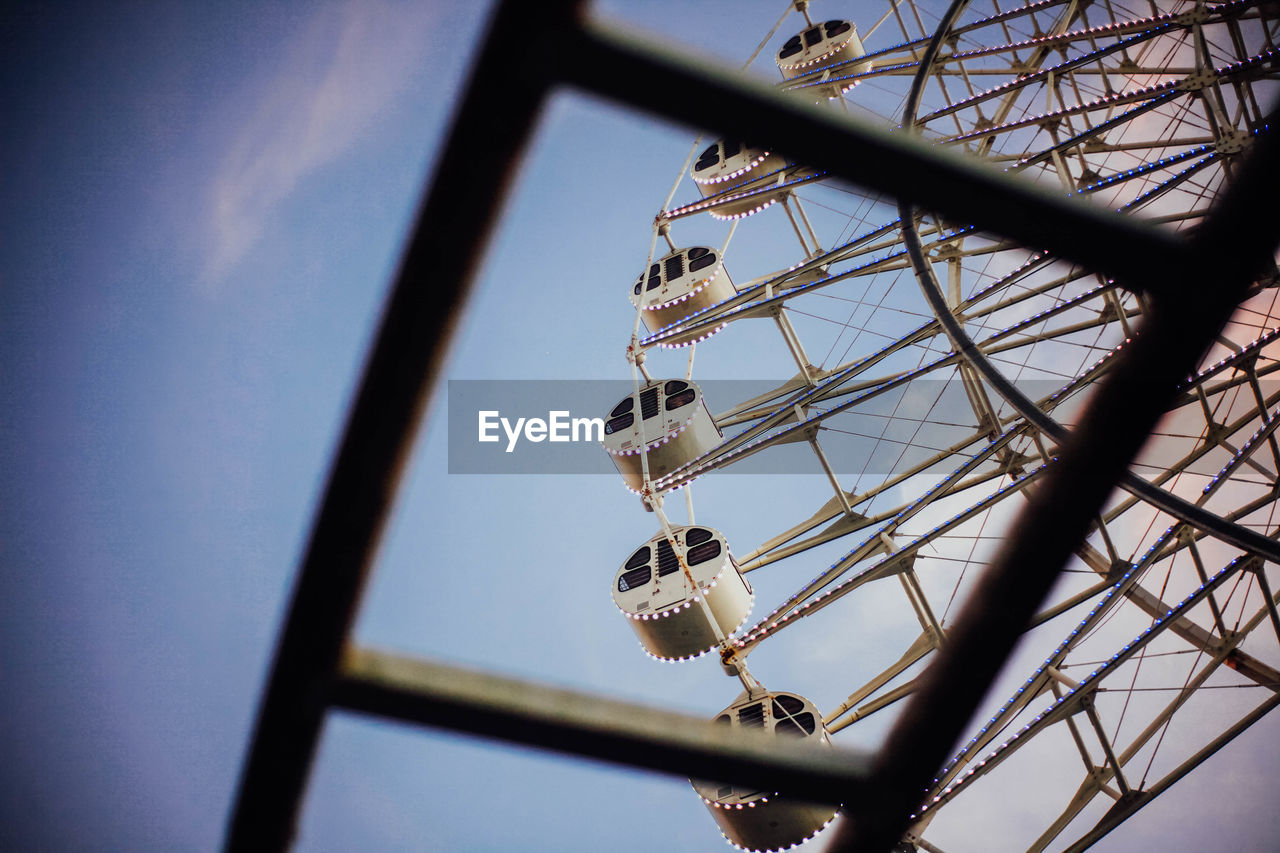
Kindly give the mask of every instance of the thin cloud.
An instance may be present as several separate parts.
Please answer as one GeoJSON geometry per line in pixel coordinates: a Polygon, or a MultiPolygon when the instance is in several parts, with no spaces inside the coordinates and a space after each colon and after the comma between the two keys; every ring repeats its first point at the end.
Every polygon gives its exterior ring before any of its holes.
{"type": "Polygon", "coordinates": [[[341,156],[370,131],[405,87],[422,59],[436,12],[409,4],[353,2],[320,10],[281,51],[288,58],[245,107],[242,121],[213,179],[209,210],[211,239],[203,277],[206,282],[220,281],[259,241],[282,202],[309,176],[341,156]]]}

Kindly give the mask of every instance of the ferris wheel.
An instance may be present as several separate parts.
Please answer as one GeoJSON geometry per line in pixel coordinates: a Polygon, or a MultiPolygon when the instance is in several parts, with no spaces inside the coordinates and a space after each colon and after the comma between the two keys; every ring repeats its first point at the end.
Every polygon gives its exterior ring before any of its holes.
{"type": "MultiPolygon", "coordinates": [[[[742,691],[715,719],[721,724],[825,743],[893,708],[947,637],[949,617],[989,560],[1011,517],[1050,465],[1094,384],[1142,326],[1146,296],[1041,249],[986,235],[969,224],[831,184],[824,174],[754,140],[699,141],[676,188],[696,197],[666,205],[655,221],[649,255],[629,291],[637,316],[628,351],[636,387],[607,414],[605,444],[628,488],[640,494],[659,526],[619,563],[612,595],[647,654],[671,662],[716,653],[742,691]],[[752,541],[729,541],[709,504],[681,523],[671,497],[700,477],[745,468],[795,447],[809,448],[810,503],[775,506],[778,525],[752,541]],[[826,619],[841,643],[867,642],[882,658],[872,675],[842,686],[843,700],[821,709],[782,673],[751,673],[748,659],[800,624],[819,634],[826,619]],[[693,351],[762,335],[774,325],[795,376],[746,400],[715,399],[713,385],[695,381],[693,351]],[[862,637],[847,625],[867,595],[896,586],[897,613],[880,613],[862,637]],[[752,582],[798,564],[806,580],[780,601],[761,600],[752,582]],[[772,235],[777,261],[757,269],[766,252],[738,250],[738,223],[772,235]]],[[[992,850],[990,835],[964,843],[963,820],[986,796],[1034,817],[1031,827],[1005,833],[998,849],[1086,849],[1173,784],[1280,702],[1280,620],[1276,572],[1280,475],[1280,307],[1274,270],[1257,282],[1176,399],[1033,623],[1004,689],[934,781],[903,843],[908,850],[992,850]],[[1034,806],[1017,803],[1019,763],[1036,775],[1034,806]]],[[[1193,230],[1263,128],[1280,92],[1280,6],[1260,0],[1133,2],[1050,0],[932,3],[904,1],[813,10],[797,1],[768,41],[784,90],[838,109],[874,112],[904,132],[962,150],[1032,181],[1177,231],[1193,230]]],[[[792,801],[769,792],[697,780],[694,785],[728,841],[747,850],[774,850],[805,842],[832,820],[837,806],[792,801]]]]}

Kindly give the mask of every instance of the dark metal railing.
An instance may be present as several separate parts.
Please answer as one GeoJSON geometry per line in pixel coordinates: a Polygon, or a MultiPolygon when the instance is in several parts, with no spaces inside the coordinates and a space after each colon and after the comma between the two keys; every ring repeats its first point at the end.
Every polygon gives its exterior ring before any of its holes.
{"type": "Polygon", "coordinates": [[[509,0],[498,7],[406,248],[312,530],[263,699],[226,839],[227,850],[285,849],[291,841],[323,721],[333,707],[510,740],[688,776],[763,783],[783,792],[845,803],[846,819],[831,842],[832,850],[886,851],[900,838],[922,795],[1042,599],[1173,394],[1260,271],[1271,268],[1280,227],[1269,216],[1280,163],[1275,132],[1261,134],[1244,170],[1189,240],[1031,185],[948,150],[802,103],[759,82],[698,63],[587,20],[581,2],[509,0]],[[728,739],[704,722],[639,706],[350,647],[351,628],[401,474],[469,287],[542,104],[558,85],[568,85],[726,136],[758,139],[839,177],[900,200],[906,221],[920,208],[1050,251],[1146,293],[1151,307],[1140,334],[1120,355],[1046,479],[1030,501],[880,750],[873,755],[837,750],[818,755],[786,745],[728,739]]]}

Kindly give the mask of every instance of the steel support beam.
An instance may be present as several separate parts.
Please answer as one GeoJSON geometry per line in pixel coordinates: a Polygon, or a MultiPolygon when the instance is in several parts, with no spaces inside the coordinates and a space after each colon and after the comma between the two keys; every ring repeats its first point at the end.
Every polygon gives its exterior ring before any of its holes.
{"type": "Polygon", "coordinates": [[[1214,754],[1280,704],[1280,694],[1272,696],[1148,789],[1141,791],[1116,803],[1091,831],[1068,848],[1066,853],[1081,853],[1146,805],[1214,754]]]}
{"type": "Polygon", "coordinates": [[[862,120],[819,107],[741,74],[693,60],[688,55],[594,22],[571,36],[552,53],[561,62],[556,72],[563,82],[702,129],[710,129],[729,137],[758,139],[795,160],[862,187],[1069,259],[1125,283],[1127,287],[1167,293],[1181,283],[1188,247],[1170,232],[1145,226],[1135,219],[1005,173],[986,162],[862,120]]]}

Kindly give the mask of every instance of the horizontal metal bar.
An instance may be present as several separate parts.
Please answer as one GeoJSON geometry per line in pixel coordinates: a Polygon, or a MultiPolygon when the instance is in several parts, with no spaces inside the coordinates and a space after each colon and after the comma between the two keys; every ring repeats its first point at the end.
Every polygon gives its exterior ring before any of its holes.
{"type": "Polygon", "coordinates": [[[341,675],[333,694],[334,704],[346,709],[508,741],[678,775],[756,786],[817,802],[857,798],[865,793],[869,782],[870,754],[766,737],[750,731],[725,729],[705,719],[518,679],[366,649],[353,649],[344,656],[341,675]]]}

